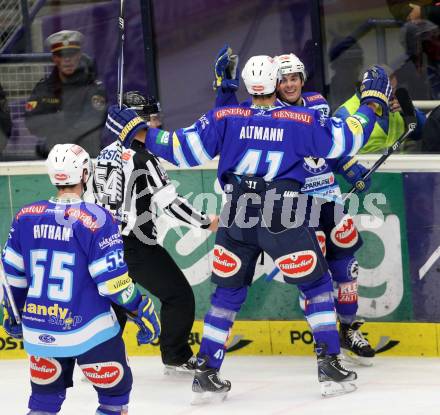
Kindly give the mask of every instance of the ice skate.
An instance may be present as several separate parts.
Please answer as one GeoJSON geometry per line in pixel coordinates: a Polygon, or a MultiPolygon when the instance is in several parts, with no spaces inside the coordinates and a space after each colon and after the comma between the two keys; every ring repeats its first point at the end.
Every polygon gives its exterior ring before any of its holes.
{"type": "Polygon", "coordinates": [[[193,383],[192,385],[193,397],[191,404],[196,405],[218,402],[224,401],[226,399],[227,395],[231,388],[231,384],[229,381],[221,379],[217,369],[207,367],[207,357],[200,358],[200,356],[197,361],[193,383]]]}
{"type": "Polygon", "coordinates": [[[360,328],[364,322],[363,320],[355,320],[352,324],[345,324],[341,323],[340,326],[339,334],[341,349],[344,360],[348,362],[363,366],[371,366],[373,363],[373,359],[375,355],[375,351],[361,333],[360,328]]]}
{"type": "Polygon", "coordinates": [[[340,361],[338,355],[326,354],[326,345],[317,345],[316,350],[318,362],[318,377],[321,388],[321,393],[323,397],[328,397],[340,395],[355,391],[357,388],[354,382],[357,378],[357,374],[353,371],[346,369],[340,361]]]}
{"type": "Polygon", "coordinates": [[[182,376],[194,375],[196,366],[197,364],[197,359],[195,356],[191,356],[188,361],[180,365],[170,365],[165,364],[164,369],[164,375],[179,377],[182,376]]]}

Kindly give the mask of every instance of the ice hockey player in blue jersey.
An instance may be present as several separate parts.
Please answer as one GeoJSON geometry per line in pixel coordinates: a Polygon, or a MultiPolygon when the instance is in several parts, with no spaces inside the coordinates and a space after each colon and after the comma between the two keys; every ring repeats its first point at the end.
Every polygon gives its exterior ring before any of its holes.
{"type": "Polygon", "coordinates": [[[22,207],[15,216],[2,256],[6,278],[11,288],[13,297],[21,315],[22,324],[18,325],[13,317],[10,299],[5,296],[3,325],[9,335],[23,339],[25,351],[30,355],[30,372],[32,392],[29,401],[29,415],[54,415],[58,413],[66,396],[66,389],[73,386],[72,379],[75,363],[79,365],[84,375],[97,391],[99,403],[96,415],[127,415],[133,375],[128,365],[122,334],[111,305],[115,303],[125,308],[139,328],[138,343],[147,344],[160,335],[160,324],[150,297],[143,298],[129,276],[123,257],[123,245],[117,224],[106,210],[96,205],[83,202],[81,198],[92,167],[89,155],[83,148],[72,144],[59,144],[52,149],[47,160],[48,176],[58,190],[57,196],[48,200],[42,200],[22,207]]]}
{"type": "Polygon", "coordinates": [[[276,105],[275,88],[280,79],[279,64],[267,56],[253,56],[245,65],[242,76],[253,103],[250,107],[231,106],[210,110],[191,126],[170,132],[150,128],[132,110],[115,106],[109,108],[106,126],[128,147],[133,139],[143,140],[150,151],[181,167],[201,165],[219,154],[217,177],[228,199],[221,212],[221,226],[218,231],[213,252],[212,280],[216,287],[211,299],[211,307],[204,318],[204,329],[193,386],[195,404],[211,398],[225,398],[232,385],[218,374],[226,352],[226,342],[236,316],[245,300],[253,277],[257,258],[263,250],[270,255],[288,283],[297,284],[306,299],[305,316],[314,334],[318,364],[318,377],[324,397],[354,391],[357,374],[343,367],[338,357],[340,350],[334,306],[332,280],[314,232],[302,215],[308,213],[313,200],[310,196],[300,197],[303,157],[308,156],[335,158],[355,154],[367,141],[376,117],[374,112],[387,107],[390,91],[389,80],[382,68],[374,67],[365,73],[362,88],[363,92],[362,105],[354,116],[344,122],[333,118],[322,120],[318,112],[307,108],[285,107],[276,105]]]}
{"type": "MultiPolygon", "coordinates": [[[[336,310],[340,324],[339,331],[342,351],[345,358],[351,362],[367,366],[371,365],[375,352],[360,330],[364,321],[356,318],[358,307],[358,290],[357,279],[359,266],[354,254],[362,245],[362,240],[352,218],[347,215],[335,215],[335,203],[342,203],[341,192],[334,173],[340,173],[353,187],[368,170],[353,157],[348,156],[340,159],[328,159],[309,157],[303,158],[304,180],[301,192],[330,200],[321,206],[320,225],[316,231],[319,242],[324,251],[333,280],[336,310]]],[[[324,120],[330,116],[330,108],[324,97],[316,92],[301,92],[307,77],[304,64],[295,54],[283,54],[274,58],[279,62],[282,78],[277,87],[277,94],[279,105],[305,107],[318,110],[324,120]]],[[[235,93],[238,87],[238,58],[226,44],[220,51],[214,64],[216,99],[216,106],[239,105],[235,93]]],[[[372,183],[368,178],[362,191],[367,191],[372,183]]],[[[276,277],[276,270],[268,275],[272,278],[276,277]]],[[[248,100],[241,105],[248,106],[252,103],[248,100]]],[[[303,307],[303,298],[300,297],[300,302],[303,307]]]]}

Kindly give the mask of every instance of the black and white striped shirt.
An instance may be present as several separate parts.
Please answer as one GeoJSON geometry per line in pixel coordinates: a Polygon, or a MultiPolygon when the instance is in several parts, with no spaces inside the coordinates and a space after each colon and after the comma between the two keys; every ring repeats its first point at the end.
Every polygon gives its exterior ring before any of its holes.
{"type": "Polygon", "coordinates": [[[161,211],[188,224],[205,229],[209,227],[211,221],[206,214],[197,210],[184,198],[178,194],[175,187],[157,158],[145,149],[143,143],[134,140],[130,149],[124,149],[122,156],[124,197],[122,207],[118,208],[116,203],[118,190],[117,181],[118,168],[120,164],[116,141],[102,150],[97,159],[94,171],[93,189],[96,203],[106,208],[117,218],[121,220],[122,228],[122,235],[129,236],[138,235],[138,231],[150,239],[156,239],[156,232],[155,221],[161,211]]]}

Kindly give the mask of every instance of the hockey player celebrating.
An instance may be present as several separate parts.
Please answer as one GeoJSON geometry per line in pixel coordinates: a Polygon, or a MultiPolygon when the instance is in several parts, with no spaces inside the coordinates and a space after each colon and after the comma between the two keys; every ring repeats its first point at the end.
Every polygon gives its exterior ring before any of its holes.
{"type": "Polygon", "coordinates": [[[117,225],[109,213],[101,207],[83,202],[81,198],[88,178],[92,172],[89,154],[82,148],[72,144],[59,144],[52,149],[47,160],[49,178],[58,190],[56,197],[26,205],[16,213],[3,254],[4,269],[17,307],[21,310],[22,324],[17,324],[13,317],[11,300],[5,296],[3,325],[8,334],[16,338],[23,338],[24,348],[30,356],[30,372],[32,392],[29,401],[29,415],[40,414],[54,415],[58,413],[66,396],[66,389],[73,386],[72,377],[76,362],[97,392],[99,401],[97,415],[127,415],[133,375],[128,364],[119,325],[112,310],[112,303],[118,304],[126,310],[140,329],[137,335],[139,345],[149,343],[160,335],[160,326],[152,301],[147,296],[143,299],[128,274],[123,257],[123,244],[117,225]]]}
{"type": "MultiPolygon", "coordinates": [[[[346,359],[362,365],[371,365],[375,352],[363,335],[360,329],[364,321],[356,318],[358,307],[358,293],[357,289],[358,263],[353,254],[362,246],[362,239],[354,224],[353,219],[347,215],[342,217],[335,212],[335,203],[342,203],[340,188],[333,173],[341,174],[347,182],[354,186],[368,170],[353,157],[349,156],[339,159],[328,159],[309,157],[304,157],[301,193],[310,194],[330,201],[322,205],[319,226],[317,230],[317,236],[325,250],[325,255],[333,280],[336,309],[340,323],[339,332],[342,351],[346,359]],[[337,236],[343,231],[349,231],[349,237],[344,239],[337,236]]],[[[295,54],[284,54],[274,58],[279,62],[282,78],[277,87],[278,103],[283,106],[300,106],[318,110],[323,120],[330,116],[330,108],[324,97],[316,92],[301,92],[307,77],[304,64],[295,54]]],[[[216,96],[216,106],[239,105],[235,93],[238,87],[238,57],[232,54],[232,50],[226,45],[218,54],[214,67],[216,96]]],[[[370,178],[365,181],[364,192],[369,189],[371,182],[370,178]]],[[[240,105],[251,106],[249,100],[240,105]]],[[[302,307],[305,300],[300,297],[302,307]]]]}
{"type": "MultiPolygon", "coordinates": [[[[218,218],[214,216],[211,220],[208,215],[195,209],[186,199],[177,194],[176,189],[157,158],[148,151],[141,142],[134,140],[130,148],[123,151],[122,160],[124,183],[124,201],[122,205],[122,212],[117,212],[116,199],[117,187],[112,185],[115,172],[119,168],[117,145],[116,141],[102,150],[97,159],[94,171],[94,190],[96,203],[106,208],[116,216],[121,217],[122,235],[124,246],[124,256],[132,279],[158,298],[161,302],[160,318],[161,322],[160,348],[165,374],[194,374],[196,360],[188,341],[195,317],[195,302],[192,289],[185,276],[167,251],[157,243],[156,216],[161,210],[171,217],[198,228],[216,231],[218,224],[218,218]]],[[[159,104],[148,101],[136,90],[125,93],[122,101],[152,126],[158,125],[159,104]]],[[[127,317],[124,311],[117,309],[118,320],[123,328],[127,317]]]]}
{"type": "Polygon", "coordinates": [[[270,255],[288,283],[297,284],[306,299],[305,314],[314,336],[318,361],[318,377],[324,397],[355,390],[356,373],[343,367],[338,357],[340,350],[334,307],[332,280],[313,229],[299,219],[302,213],[298,196],[301,186],[302,165],[304,156],[336,158],[354,154],[367,142],[376,118],[374,113],[387,106],[390,93],[389,79],[381,68],[375,66],[364,74],[362,104],[358,112],[344,122],[331,117],[323,123],[316,110],[305,108],[285,108],[276,105],[275,89],[279,81],[279,64],[267,56],[253,56],[245,65],[242,76],[253,103],[250,108],[235,106],[214,109],[205,114],[190,127],[177,130],[171,133],[149,127],[134,111],[113,106],[109,108],[107,126],[127,147],[134,138],[145,141],[145,146],[152,152],[181,167],[200,165],[219,154],[217,177],[228,198],[221,214],[221,223],[215,241],[212,280],[217,286],[211,298],[211,307],[204,318],[204,329],[193,386],[195,404],[213,396],[224,398],[231,387],[231,383],[220,378],[219,371],[226,353],[226,342],[236,316],[245,300],[253,277],[257,258],[263,250],[270,255]]]}

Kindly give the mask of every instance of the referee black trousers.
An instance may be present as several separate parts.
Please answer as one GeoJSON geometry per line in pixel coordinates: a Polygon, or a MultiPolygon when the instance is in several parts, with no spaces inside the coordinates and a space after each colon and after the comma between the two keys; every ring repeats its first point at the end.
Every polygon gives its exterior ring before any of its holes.
{"type": "MultiPolygon", "coordinates": [[[[166,250],[159,245],[146,245],[134,237],[123,237],[124,243],[124,255],[128,268],[130,277],[149,292],[160,300],[161,304],[160,316],[161,324],[160,347],[163,364],[179,365],[185,363],[193,354],[192,350],[188,343],[189,337],[195,317],[195,301],[192,289],[183,273],[166,250]]],[[[121,328],[125,326],[126,317],[118,309],[117,314],[121,328]]]]}

